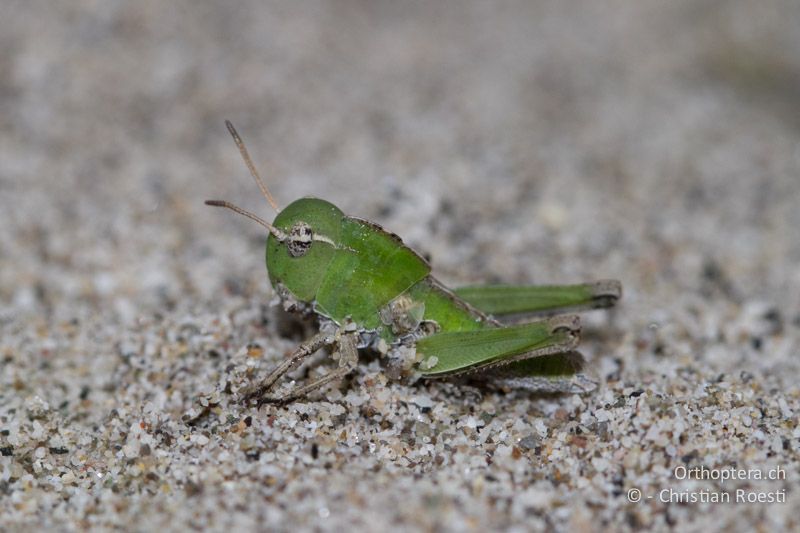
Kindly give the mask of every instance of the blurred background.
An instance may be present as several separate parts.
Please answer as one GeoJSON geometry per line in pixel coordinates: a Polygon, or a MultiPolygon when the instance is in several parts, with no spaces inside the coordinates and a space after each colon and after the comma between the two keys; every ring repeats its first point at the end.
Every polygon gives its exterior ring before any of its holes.
{"type": "Polygon", "coordinates": [[[0,254],[0,299],[15,311],[51,311],[80,302],[130,318],[152,305],[173,305],[180,300],[212,301],[235,281],[250,290],[266,291],[260,228],[241,218],[203,206],[203,199],[224,197],[271,219],[270,207],[260,198],[222,123],[227,117],[237,125],[264,177],[283,206],[303,194],[324,197],[351,213],[381,222],[431,258],[436,272],[449,283],[495,280],[546,282],[619,276],[631,293],[668,307],[665,299],[716,279],[740,297],[767,299],[799,313],[800,201],[800,4],[790,1],[594,2],[318,2],[134,2],[4,3],[0,35],[0,254]]]}
{"type": "MultiPolygon", "coordinates": [[[[412,523],[429,528],[595,526],[673,525],[684,518],[742,527],[735,513],[785,526],[796,504],[765,514],[766,506],[726,507],[724,513],[697,513],[699,506],[625,506],[622,484],[660,483],[677,461],[760,466],[770,456],[791,471],[798,463],[800,285],[800,3],[795,0],[496,1],[394,1],[274,2],[73,0],[69,2],[4,0],[0,12],[0,427],[0,486],[1,510],[47,523],[54,507],[85,529],[85,516],[103,509],[107,525],[130,525],[131,518],[161,525],[221,516],[262,527],[331,516],[328,528],[360,517],[362,525],[412,523]],[[460,425],[456,438],[475,434],[477,414],[496,416],[492,439],[506,434],[506,459],[480,445],[453,445],[445,460],[402,467],[363,448],[356,434],[396,440],[363,406],[329,421],[338,405],[315,402],[271,416],[254,410],[241,434],[267,435],[261,460],[238,445],[240,410],[228,388],[263,347],[262,370],[298,342],[272,329],[262,227],[202,202],[223,198],[272,220],[223,124],[233,120],[280,205],[313,194],[387,227],[433,261],[434,274],[448,285],[485,282],[562,283],[601,278],[622,279],[626,293],[616,314],[587,314],[585,351],[600,377],[601,391],[585,400],[492,395],[481,406],[446,385],[408,387],[380,382],[380,365],[325,395],[346,406],[341,396],[367,390],[386,400],[382,416],[460,425]],[[320,420],[320,449],[332,455],[342,434],[363,454],[309,472],[311,438],[301,432],[320,420]],[[222,395],[222,413],[199,431],[181,418],[210,390],[222,395]],[[160,438],[140,453],[142,420],[158,420],[160,438]],[[413,407],[415,395],[430,395],[427,414],[413,407]],[[662,416],[663,439],[646,416],[662,416]],[[206,515],[192,511],[202,498],[206,515]],[[541,447],[529,435],[547,435],[541,447]]],[[[395,447],[412,455],[425,447],[405,443],[395,447]]]]}

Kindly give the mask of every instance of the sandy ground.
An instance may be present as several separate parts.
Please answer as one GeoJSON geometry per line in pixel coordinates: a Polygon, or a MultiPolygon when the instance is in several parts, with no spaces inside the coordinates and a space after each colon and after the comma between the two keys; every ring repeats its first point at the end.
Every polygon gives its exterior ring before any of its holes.
{"type": "Polygon", "coordinates": [[[5,2],[0,28],[0,519],[5,530],[164,529],[465,530],[722,529],[734,531],[797,529],[800,500],[800,352],[800,4],[794,1],[497,2],[302,2],[23,2],[5,2]],[[245,408],[236,395],[314,330],[285,319],[264,274],[262,229],[241,217],[203,206],[206,198],[225,198],[271,218],[222,124],[227,117],[236,123],[281,204],[311,193],[388,227],[432,260],[435,274],[448,285],[492,281],[545,283],[616,277],[624,282],[625,298],[615,313],[587,313],[582,347],[601,383],[595,394],[547,397],[438,382],[406,384],[387,381],[380,359],[364,359],[355,375],[289,407],[245,408]]]}

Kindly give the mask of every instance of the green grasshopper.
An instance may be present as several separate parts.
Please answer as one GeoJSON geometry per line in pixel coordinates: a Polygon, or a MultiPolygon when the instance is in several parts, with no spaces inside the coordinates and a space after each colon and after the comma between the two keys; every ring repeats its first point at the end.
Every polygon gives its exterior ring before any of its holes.
{"type": "Polygon", "coordinates": [[[281,211],[256,170],[244,144],[230,121],[225,122],[256,184],[278,214],[272,224],[226,201],[210,200],[205,204],[228,208],[255,221],[267,228],[266,264],[270,281],[286,310],[319,317],[321,331],[297,347],[286,360],[277,366],[261,383],[244,393],[244,402],[281,403],[292,401],[350,373],[357,365],[359,348],[373,347],[390,356],[416,348],[412,363],[423,378],[440,378],[477,373],[505,385],[554,392],[585,392],[595,387],[593,382],[581,374],[585,359],[575,350],[581,330],[577,315],[556,315],[567,310],[611,307],[621,296],[621,283],[611,280],[560,286],[474,286],[450,290],[432,276],[428,262],[394,235],[373,222],[347,215],[329,201],[311,197],[300,198],[281,211]],[[278,395],[271,394],[278,380],[323,347],[330,347],[339,365],[322,377],[278,395]],[[500,324],[495,315],[543,314],[554,315],[547,319],[512,325],[500,324]]]}

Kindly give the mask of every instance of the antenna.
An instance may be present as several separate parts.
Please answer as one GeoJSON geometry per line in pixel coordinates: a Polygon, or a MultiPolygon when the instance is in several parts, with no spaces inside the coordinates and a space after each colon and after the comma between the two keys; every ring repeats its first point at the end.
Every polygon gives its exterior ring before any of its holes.
{"type": "Polygon", "coordinates": [[[244,143],[232,123],[227,119],[225,123],[237,146],[244,161],[256,183],[269,203],[276,212],[281,212],[277,204],[258,173],[251,159],[244,143]]]}
{"type": "Polygon", "coordinates": [[[220,200],[208,200],[204,202],[207,205],[228,208],[239,214],[251,219],[268,229],[270,233],[282,242],[287,238],[286,234],[265,221],[256,215],[245,210],[229,202],[220,200]]]}

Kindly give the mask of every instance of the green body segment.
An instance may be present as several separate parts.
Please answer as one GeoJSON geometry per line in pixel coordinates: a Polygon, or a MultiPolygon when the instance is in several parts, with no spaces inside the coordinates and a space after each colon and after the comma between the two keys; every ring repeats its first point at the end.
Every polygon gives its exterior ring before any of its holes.
{"type": "MultiPolygon", "coordinates": [[[[320,285],[328,271],[328,267],[336,251],[333,246],[326,243],[314,243],[303,257],[290,257],[286,247],[270,234],[267,241],[266,254],[266,263],[271,284],[277,289],[279,284],[289,290],[295,298],[302,302],[312,302],[315,298],[320,285]]],[[[278,214],[273,224],[287,233],[297,221],[304,221],[313,228],[325,228],[325,234],[334,242],[339,242],[341,231],[341,222],[345,215],[334,205],[326,201],[313,198],[302,198],[289,205],[278,214]]]]}
{"type": "Polygon", "coordinates": [[[584,361],[582,356],[577,352],[566,352],[562,353],[557,353],[515,361],[508,365],[500,367],[493,371],[498,377],[530,376],[537,376],[545,378],[557,379],[565,376],[569,376],[581,371],[583,369],[584,361]]]}
{"type": "Polygon", "coordinates": [[[393,299],[427,276],[431,267],[396,236],[369,222],[345,216],[341,223],[340,249],[336,249],[316,296],[317,310],[341,324],[348,315],[357,324],[367,329],[375,329],[381,326],[379,311],[393,299]]]}
{"type": "Polygon", "coordinates": [[[516,285],[492,285],[460,287],[454,290],[455,294],[472,305],[489,314],[498,315],[546,312],[608,307],[612,306],[621,295],[621,285],[612,279],[600,282],[569,285],[520,286],[516,285]]]}
{"type": "Polygon", "coordinates": [[[545,350],[550,346],[565,344],[569,342],[569,331],[553,331],[547,322],[543,321],[508,327],[495,327],[488,331],[484,330],[464,332],[446,332],[419,339],[416,344],[418,353],[435,355],[438,363],[426,373],[432,376],[453,374],[467,368],[477,368],[494,364],[499,360],[530,352],[545,350]]]}
{"type": "Polygon", "coordinates": [[[464,303],[432,277],[428,276],[411,287],[407,292],[407,296],[414,301],[421,302],[424,306],[423,320],[433,321],[437,324],[439,332],[472,331],[489,327],[493,327],[497,324],[480,311],[464,303]]]}

